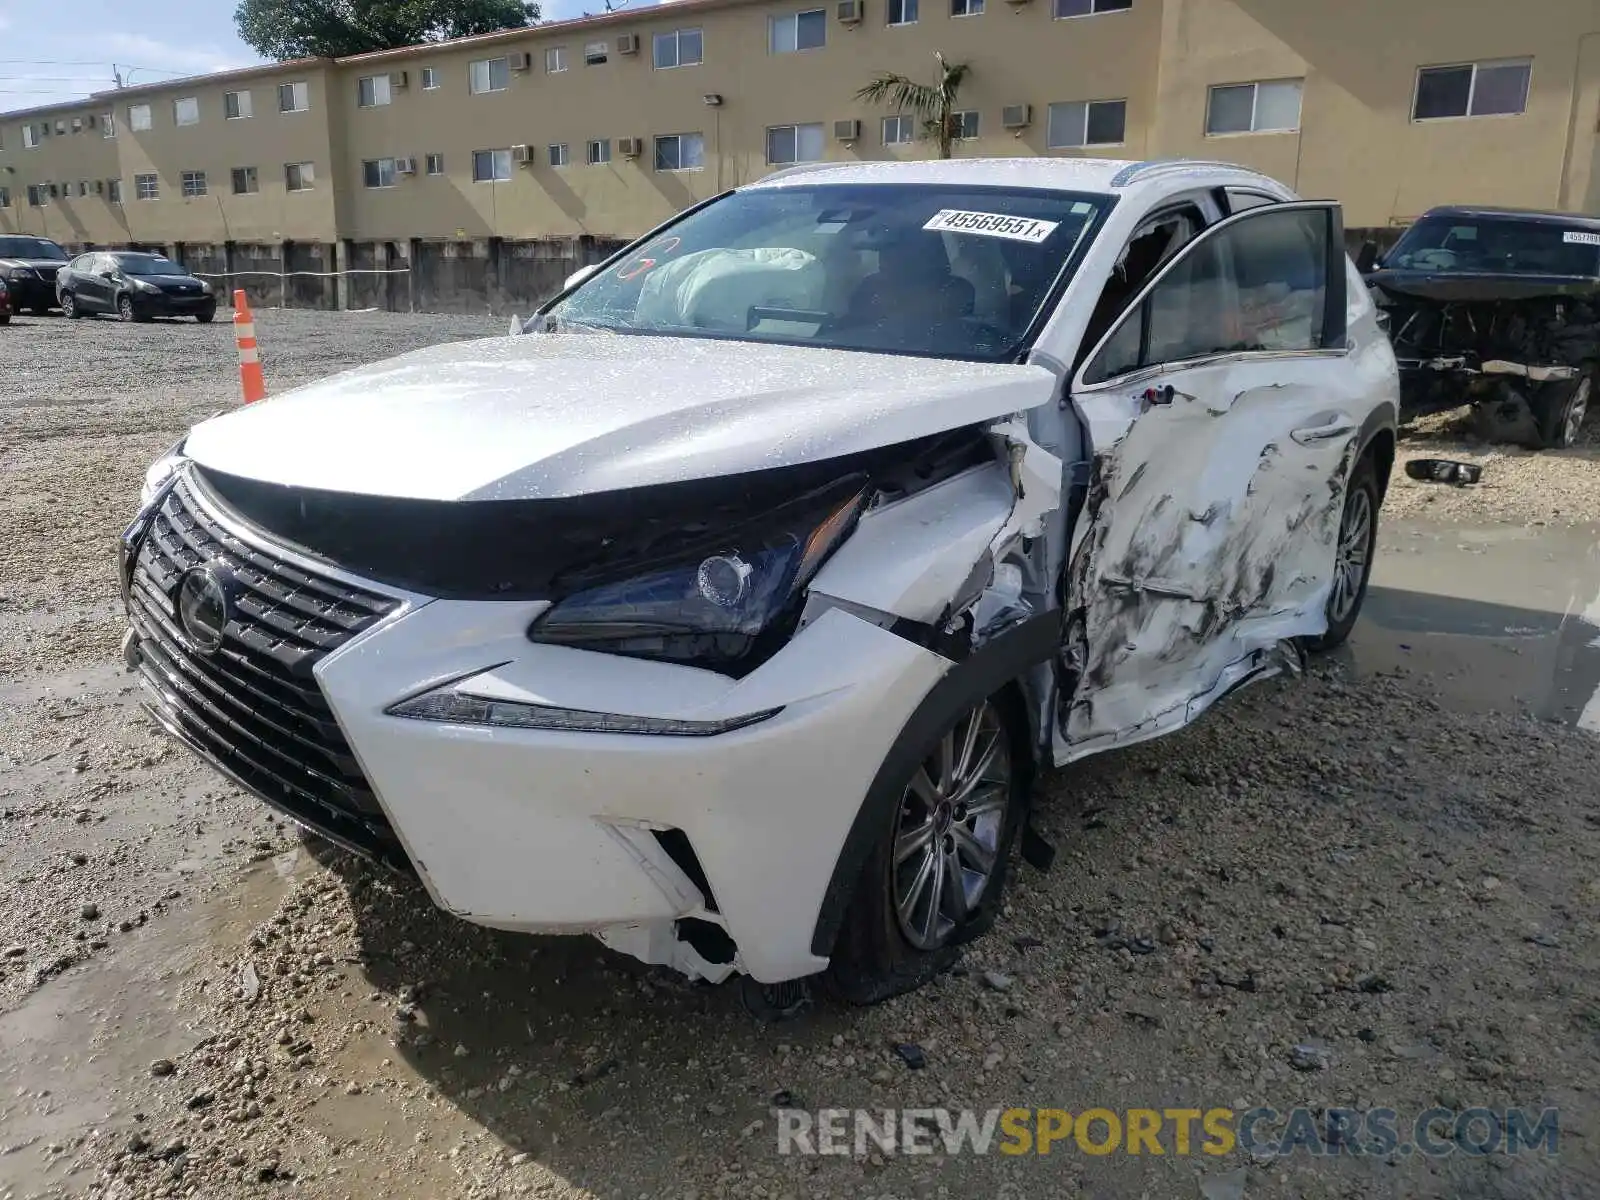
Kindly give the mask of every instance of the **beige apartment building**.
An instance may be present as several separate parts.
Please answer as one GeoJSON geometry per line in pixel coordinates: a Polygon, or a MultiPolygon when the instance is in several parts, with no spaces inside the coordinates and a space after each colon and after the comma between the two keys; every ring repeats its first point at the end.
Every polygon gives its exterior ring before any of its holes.
{"type": "Polygon", "coordinates": [[[103,93],[86,101],[0,115],[0,232],[40,232],[67,244],[312,245],[458,240],[634,236],[686,205],[795,161],[922,158],[936,151],[910,117],[860,102],[854,94],[880,70],[932,78],[935,51],[970,65],[958,156],[1194,156],[1246,163],[1287,181],[1305,196],[1341,198],[1351,228],[1401,225],[1434,203],[1473,202],[1600,211],[1595,155],[1600,118],[1600,4],[1593,0],[1342,0],[825,0],[683,0],[673,4],[338,60],[309,60],[103,93]]]}

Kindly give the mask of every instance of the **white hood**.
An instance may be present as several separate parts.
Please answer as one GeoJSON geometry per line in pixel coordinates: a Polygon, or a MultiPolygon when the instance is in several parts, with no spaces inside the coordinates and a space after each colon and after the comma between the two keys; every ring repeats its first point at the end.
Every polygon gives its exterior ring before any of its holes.
{"type": "Polygon", "coordinates": [[[889,445],[1038,406],[1052,398],[1056,379],[1044,367],[984,364],[723,340],[577,333],[508,337],[444,344],[347,372],[205,422],[190,432],[185,453],[203,466],[257,480],[344,492],[425,499],[532,499],[576,495],[793,465],[889,445]]]}

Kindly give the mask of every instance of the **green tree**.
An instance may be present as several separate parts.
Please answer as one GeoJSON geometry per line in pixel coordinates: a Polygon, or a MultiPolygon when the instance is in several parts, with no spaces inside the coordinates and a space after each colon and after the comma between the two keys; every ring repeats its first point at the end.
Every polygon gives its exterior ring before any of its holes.
{"type": "Polygon", "coordinates": [[[264,56],[281,61],[305,57],[338,57],[531,25],[541,17],[540,5],[522,0],[240,0],[234,16],[241,39],[264,56]]]}
{"type": "Polygon", "coordinates": [[[857,92],[857,98],[870,103],[884,103],[898,111],[915,115],[921,119],[924,129],[938,141],[940,159],[949,159],[952,154],[952,143],[960,132],[955,114],[960,89],[970,69],[966,63],[949,63],[941,52],[936,51],[937,77],[933,84],[920,83],[898,73],[883,73],[857,92]]]}

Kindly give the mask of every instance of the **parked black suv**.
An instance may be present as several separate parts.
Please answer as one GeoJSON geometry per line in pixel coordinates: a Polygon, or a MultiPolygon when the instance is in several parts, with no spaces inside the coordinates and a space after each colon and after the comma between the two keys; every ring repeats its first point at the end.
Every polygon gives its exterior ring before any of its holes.
{"type": "Polygon", "coordinates": [[[1552,212],[1452,206],[1430,209],[1381,258],[1369,242],[1358,262],[1384,314],[1401,370],[1401,419],[1471,404],[1484,435],[1518,441],[1537,448],[1566,448],[1578,438],[1600,370],[1600,218],[1552,212]]]}
{"type": "Polygon", "coordinates": [[[202,323],[209,323],[215,316],[217,301],[211,285],[188,273],[182,265],[160,254],[130,251],[93,251],[78,256],[58,272],[55,285],[63,313],[70,318],[105,312],[127,321],[147,320],[154,316],[192,316],[202,323]]]}
{"type": "Polygon", "coordinates": [[[4,280],[9,291],[12,311],[30,311],[43,315],[56,305],[56,273],[68,260],[68,255],[62,247],[50,239],[28,235],[0,235],[0,279],[4,280]]]}

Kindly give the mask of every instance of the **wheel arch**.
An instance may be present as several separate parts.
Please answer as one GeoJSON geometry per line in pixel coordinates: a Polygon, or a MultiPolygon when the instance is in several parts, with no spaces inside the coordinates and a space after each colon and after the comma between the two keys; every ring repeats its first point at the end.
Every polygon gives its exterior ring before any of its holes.
{"type": "Polygon", "coordinates": [[[903,787],[929,741],[970,707],[991,696],[1000,696],[1011,729],[1017,769],[1024,773],[1024,784],[1030,793],[1038,766],[1037,739],[1032,734],[1023,679],[1030,668],[1055,657],[1061,643],[1061,613],[1054,610],[1029,619],[998,635],[953,664],[907,720],[880,765],[847,834],[825,892],[813,933],[812,952],[819,957],[830,957],[862,873],[875,844],[887,828],[903,787]]]}
{"type": "Polygon", "coordinates": [[[1380,504],[1385,497],[1396,459],[1397,445],[1398,414],[1393,404],[1385,402],[1376,407],[1368,416],[1358,437],[1359,452],[1353,462],[1369,455],[1373,458],[1378,484],[1380,504]]]}

